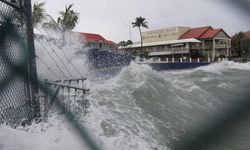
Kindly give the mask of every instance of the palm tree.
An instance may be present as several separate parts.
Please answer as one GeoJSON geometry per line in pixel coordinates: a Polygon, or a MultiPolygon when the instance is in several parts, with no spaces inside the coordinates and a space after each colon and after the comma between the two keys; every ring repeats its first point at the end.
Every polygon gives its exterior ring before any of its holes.
{"type": "Polygon", "coordinates": [[[67,7],[66,5],[65,10],[66,11],[61,11],[58,13],[62,16],[58,17],[57,22],[61,27],[63,31],[70,30],[72,30],[76,25],[79,19],[79,13],[75,12],[72,10],[73,4],[71,4],[67,7]]]}
{"type": "Polygon", "coordinates": [[[61,31],[61,29],[56,21],[48,14],[46,14],[46,19],[49,21],[44,22],[42,25],[43,28],[49,30],[47,29],[51,29],[55,31],[61,31]]]}
{"type": "Polygon", "coordinates": [[[140,16],[141,17],[136,17],[135,22],[132,22],[133,27],[138,27],[140,33],[141,43],[141,53],[142,55],[143,43],[142,35],[141,31],[141,27],[148,28],[147,21],[145,21],[146,19],[140,16]]]}
{"type": "Polygon", "coordinates": [[[126,46],[133,45],[133,41],[129,40],[126,41],[126,46]]]}
{"type": "Polygon", "coordinates": [[[118,44],[118,46],[120,46],[124,48],[126,48],[128,46],[133,44],[134,43],[130,40],[126,40],[128,41],[120,41],[118,44]]]}
{"type": "Polygon", "coordinates": [[[127,46],[126,41],[120,41],[118,44],[118,46],[120,46],[124,48],[127,46]]]}
{"type": "Polygon", "coordinates": [[[43,3],[37,3],[36,5],[36,2],[33,6],[32,17],[33,22],[33,26],[37,26],[36,25],[41,22],[45,19],[46,12],[45,14],[45,9],[43,8],[45,4],[45,2],[41,2],[43,3]]]}

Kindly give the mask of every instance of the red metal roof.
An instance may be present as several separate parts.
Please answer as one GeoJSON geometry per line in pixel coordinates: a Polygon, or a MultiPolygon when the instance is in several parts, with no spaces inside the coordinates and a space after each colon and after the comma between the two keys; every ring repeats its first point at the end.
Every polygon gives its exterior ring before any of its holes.
{"type": "Polygon", "coordinates": [[[96,42],[100,41],[107,42],[107,40],[100,35],[98,34],[89,33],[85,33],[81,32],[82,33],[78,33],[80,34],[80,38],[85,42],[96,42]]]}
{"type": "Polygon", "coordinates": [[[98,42],[102,42],[113,46],[115,47],[118,45],[114,42],[109,40],[107,40],[103,37],[101,35],[92,33],[78,32],[79,35],[83,42],[93,42],[91,43],[98,42]]]}
{"type": "Polygon", "coordinates": [[[220,31],[224,31],[221,29],[210,29],[206,31],[203,35],[198,38],[202,39],[207,39],[215,37],[220,31]]]}
{"type": "MultiPolygon", "coordinates": [[[[198,39],[211,39],[215,37],[218,33],[222,31],[223,32],[230,38],[226,32],[222,29],[214,29],[210,26],[205,26],[207,27],[192,28],[187,31],[182,35],[181,35],[179,39],[195,38],[198,39]]],[[[249,31],[249,35],[250,37],[250,33],[249,31]]]]}
{"type": "Polygon", "coordinates": [[[207,30],[212,29],[212,27],[210,26],[205,26],[207,27],[192,28],[187,31],[182,35],[178,38],[181,39],[194,38],[198,38],[204,34],[207,30]]]}

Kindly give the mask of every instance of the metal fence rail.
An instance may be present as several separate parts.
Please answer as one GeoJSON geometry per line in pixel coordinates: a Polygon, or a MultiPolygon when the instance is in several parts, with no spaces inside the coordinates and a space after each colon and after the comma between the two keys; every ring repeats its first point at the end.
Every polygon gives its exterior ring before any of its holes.
{"type": "Polygon", "coordinates": [[[80,114],[86,114],[88,106],[88,100],[84,98],[85,94],[89,91],[89,89],[83,88],[78,85],[81,82],[83,85],[83,81],[87,79],[85,78],[81,78],[77,79],[73,79],[63,80],[51,81],[45,80],[45,84],[47,87],[48,91],[46,91],[50,94],[44,94],[43,98],[44,98],[43,102],[39,103],[41,104],[41,109],[43,106],[43,111],[42,111],[44,120],[47,120],[48,116],[49,110],[52,109],[52,106],[56,99],[56,97],[60,97],[60,103],[66,108],[69,110],[76,116],[80,114]],[[56,91],[54,92],[48,92],[50,91],[56,91]],[[62,83],[57,83],[60,82],[62,83]],[[71,84],[74,83],[73,85],[71,84]]]}

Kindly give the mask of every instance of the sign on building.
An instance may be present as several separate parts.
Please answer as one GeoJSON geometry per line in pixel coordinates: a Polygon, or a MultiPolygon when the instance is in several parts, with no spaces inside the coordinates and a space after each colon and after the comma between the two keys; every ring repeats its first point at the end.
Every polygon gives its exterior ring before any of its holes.
{"type": "Polygon", "coordinates": [[[143,42],[148,43],[154,42],[167,41],[172,40],[176,40],[190,28],[188,27],[173,27],[169,28],[166,28],[157,30],[153,30],[145,32],[142,33],[143,42]]]}

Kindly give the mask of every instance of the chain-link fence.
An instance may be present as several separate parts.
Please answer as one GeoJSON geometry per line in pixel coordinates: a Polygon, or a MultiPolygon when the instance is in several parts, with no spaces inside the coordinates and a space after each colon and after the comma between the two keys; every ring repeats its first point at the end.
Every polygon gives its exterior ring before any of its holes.
{"type": "Polygon", "coordinates": [[[31,76],[35,70],[31,69],[30,65],[31,61],[28,60],[31,58],[27,50],[31,47],[27,37],[31,35],[27,35],[29,29],[27,21],[28,16],[28,12],[27,5],[24,4],[29,1],[18,0],[20,1],[12,0],[0,0],[0,6],[1,10],[0,11],[0,86],[0,123],[6,123],[15,126],[21,123],[26,123],[31,121],[34,117],[34,103],[35,89],[30,83],[31,76]]]}
{"type": "MultiPolygon", "coordinates": [[[[60,98],[62,97],[56,96],[59,92],[52,89],[50,89],[43,81],[37,80],[36,67],[34,45],[34,40],[31,11],[31,0],[19,0],[21,1],[13,0],[0,0],[0,76],[0,124],[5,123],[9,124],[11,126],[15,127],[21,124],[31,123],[34,118],[40,117],[39,95],[37,95],[39,86],[40,92],[47,96],[52,96],[53,98],[49,97],[48,101],[43,102],[52,102],[53,99],[56,106],[65,113],[65,117],[70,121],[73,126],[78,132],[80,136],[86,143],[90,149],[98,149],[98,147],[79,122],[71,119],[76,117],[75,116],[71,109],[66,107],[64,102],[60,98]]],[[[85,89],[79,89],[84,92],[85,92],[85,89]]],[[[73,91],[76,93],[78,89],[73,91]]],[[[67,88],[73,88],[68,86],[67,88]]],[[[70,94],[67,95],[70,97],[70,94]]]]}

